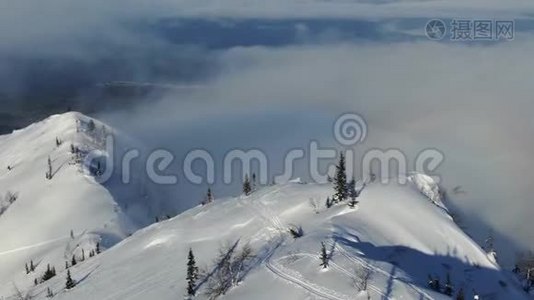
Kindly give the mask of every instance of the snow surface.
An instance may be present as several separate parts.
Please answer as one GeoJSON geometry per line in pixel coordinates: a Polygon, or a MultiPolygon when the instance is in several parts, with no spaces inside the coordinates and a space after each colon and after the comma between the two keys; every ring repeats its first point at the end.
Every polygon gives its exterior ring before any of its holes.
{"type": "Polygon", "coordinates": [[[145,205],[139,192],[131,188],[127,190],[114,187],[112,181],[108,187],[97,183],[83,163],[75,163],[74,156],[71,152],[71,144],[85,151],[98,150],[103,155],[107,155],[101,134],[104,127],[108,133],[113,132],[117,139],[121,139],[120,133],[115,132],[105,124],[95,121],[95,131],[88,130],[88,125],[91,119],[75,112],[54,116],[8,135],[0,136],[0,200],[0,246],[0,296],[12,294],[15,285],[23,291],[33,285],[33,279],[41,276],[46,269],[47,263],[61,269],[74,254],[80,258],[84,249],[86,257],[99,241],[103,248],[110,247],[137,230],[151,223],[154,217],[138,213],[142,211],[150,211],[149,205],[145,205]],[[25,267],[32,259],[37,266],[35,272],[26,276],[25,267]],[[53,178],[49,181],[45,177],[48,167],[48,157],[52,160],[53,178]],[[17,195],[17,200],[12,203],[3,200],[7,192],[17,195]],[[56,137],[63,142],[60,146],[56,146],[56,137]],[[72,229],[75,238],[70,238],[72,229]]]}
{"type": "MultiPolygon", "coordinates": [[[[87,117],[74,113],[53,117],[7,136],[0,137],[0,155],[2,162],[12,164],[15,169],[0,171],[0,191],[19,192],[19,197],[0,217],[0,296],[10,300],[14,290],[13,284],[39,299],[46,299],[46,289],[50,288],[56,296],[52,299],[98,300],[129,299],[147,300],[183,299],[185,292],[186,256],[191,246],[201,268],[210,271],[222,245],[250,244],[256,256],[254,263],[242,282],[227,293],[222,299],[252,300],[295,299],[367,299],[367,293],[357,291],[353,284],[355,270],[364,266],[373,270],[368,289],[370,299],[451,299],[427,288],[428,276],[439,277],[443,284],[449,272],[455,289],[464,288],[468,300],[472,299],[474,289],[485,299],[525,299],[524,294],[513,280],[488,258],[487,254],[455,224],[439,198],[439,188],[429,176],[411,174],[407,185],[372,183],[364,188],[353,210],[343,203],[326,210],[325,199],[333,194],[332,185],[305,184],[300,181],[260,188],[249,196],[219,199],[207,205],[193,208],[175,217],[139,230],[129,237],[125,237],[142,226],[138,208],[132,218],[119,200],[111,194],[112,187],[99,185],[78,166],[69,164],[69,142],[95,146],[85,132],[76,132],[76,121],[87,122],[87,117]],[[66,274],[63,262],[85,245],[89,251],[96,241],[107,237],[119,243],[94,257],[89,258],[70,269],[77,286],[69,291],[64,289],[66,274]],[[33,279],[42,273],[47,262],[55,265],[59,275],[46,282],[33,287],[33,279]],[[54,161],[54,165],[64,165],[50,181],[44,176],[48,154],[54,161]],[[331,255],[329,269],[320,268],[319,254],[322,241],[331,255]],[[30,258],[39,263],[37,272],[25,275],[24,265],[30,258]],[[289,226],[303,226],[304,237],[293,239],[288,232],[289,226]],[[58,148],[54,145],[56,135],[66,141],[58,148]],[[73,240],[69,236],[70,228],[77,234],[73,240]]],[[[205,299],[203,284],[196,299],[205,299]]]]}

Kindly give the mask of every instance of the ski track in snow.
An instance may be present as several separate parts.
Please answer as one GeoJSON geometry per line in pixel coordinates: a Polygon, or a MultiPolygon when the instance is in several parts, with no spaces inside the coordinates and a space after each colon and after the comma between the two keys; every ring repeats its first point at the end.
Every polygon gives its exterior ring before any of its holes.
{"type": "Polygon", "coordinates": [[[240,199],[241,205],[251,208],[253,212],[275,228],[281,235],[276,247],[273,248],[267,255],[264,262],[268,270],[280,278],[284,280],[300,287],[306,290],[312,294],[321,298],[332,300],[348,300],[350,297],[343,295],[343,297],[337,296],[335,292],[323,287],[317,287],[312,284],[307,282],[304,280],[290,274],[281,267],[272,262],[272,257],[280,245],[283,243],[284,239],[282,235],[285,233],[285,227],[280,219],[267,205],[261,203],[261,199],[266,197],[274,193],[278,193],[278,191],[273,191],[262,196],[259,201],[251,202],[245,202],[244,199],[240,199]]]}
{"type": "MultiPolygon", "coordinates": [[[[346,275],[347,276],[352,279],[355,279],[355,275],[349,271],[337,264],[332,261],[329,261],[329,267],[331,267],[346,275]]],[[[382,296],[382,299],[392,299],[385,294],[376,286],[369,284],[368,285],[369,289],[382,296]]],[[[313,258],[317,258],[317,255],[315,255],[308,253],[299,253],[297,254],[293,254],[291,255],[303,256],[313,258]]],[[[291,257],[289,256],[283,256],[285,257],[281,257],[277,260],[281,260],[291,257]]]]}
{"type": "Polygon", "coordinates": [[[398,281],[406,285],[419,294],[424,296],[425,299],[434,300],[434,298],[430,295],[419,288],[412,283],[406,281],[406,280],[393,276],[388,272],[382,269],[367,262],[363,259],[356,257],[352,255],[345,249],[339,245],[335,244],[335,249],[345,257],[353,263],[362,265],[388,277],[391,277],[393,280],[398,281]]]}
{"type": "Polygon", "coordinates": [[[287,272],[280,266],[276,266],[271,260],[272,256],[275,252],[276,248],[267,256],[265,263],[266,266],[272,273],[286,281],[298,286],[317,296],[325,299],[334,300],[346,300],[351,298],[345,295],[342,297],[335,295],[335,292],[329,290],[323,287],[317,287],[312,284],[305,281],[292,275],[287,272]]]}

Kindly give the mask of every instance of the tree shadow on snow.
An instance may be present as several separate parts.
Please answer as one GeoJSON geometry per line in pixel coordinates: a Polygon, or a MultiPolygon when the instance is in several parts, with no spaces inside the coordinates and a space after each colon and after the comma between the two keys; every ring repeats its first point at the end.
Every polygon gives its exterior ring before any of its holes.
{"type": "Polygon", "coordinates": [[[428,289],[428,276],[439,279],[441,284],[445,284],[447,275],[450,276],[455,292],[462,288],[466,294],[466,300],[472,298],[472,291],[477,291],[481,297],[493,297],[511,292],[518,292],[519,288],[515,283],[510,281],[500,270],[482,267],[472,262],[466,257],[462,259],[451,255],[457,253],[454,249],[445,254],[438,253],[430,254],[405,246],[376,246],[368,242],[362,242],[357,236],[344,232],[343,235],[334,234],[333,239],[342,248],[365,260],[372,265],[381,269],[389,274],[388,282],[386,288],[386,294],[390,297],[393,290],[394,281],[409,283],[424,289],[428,289]],[[387,271],[388,267],[384,263],[392,266],[390,272],[387,271]]]}

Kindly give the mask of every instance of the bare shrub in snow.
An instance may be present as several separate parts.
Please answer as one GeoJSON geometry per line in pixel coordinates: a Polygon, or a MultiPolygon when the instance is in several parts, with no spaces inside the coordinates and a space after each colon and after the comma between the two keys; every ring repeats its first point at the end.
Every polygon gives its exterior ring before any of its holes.
{"type": "Polygon", "coordinates": [[[15,285],[14,284],[14,288],[15,292],[14,295],[7,299],[20,300],[31,300],[33,297],[29,291],[25,293],[24,293],[15,285]]]}
{"type": "Polygon", "coordinates": [[[6,192],[4,199],[6,203],[12,204],[13,203],[18,199],[18,193],[14,193],[10,191],[6,192]]]}
{"type": "Polygon", "coordinates": [[[222,246],[219,250],[219,254],[215,262],[215,266],[212,272],[206,275],[207,277],[207,286],[204,294],[210,299],[215,299],[225,294],[234,286],[238,285],[243,278],[254,256],[252,248],[247,244],[242,247],[239,251],[237,249],[239,241],[231,245],[222,246]]]}
{"type": "Polygon", "coordinates": [[[313,198],[309,198],[309,203],[313,210],[315,214],[319,214],[320,213],[318,207],[318,205],[315,199],[313,198]]]}
{"type": "Polygon", "coordinates": [[[298,225],[291,225],[289,229],[290,230],[288,230],[292,237],[296,239],[301,237],[304,236],[304,232],[302,228],[302,226],[298,225]]]}
{"type": "Polygon", "coordinates": [[[355,288],[359,291],[366,291],[368,288],[368,284],[370,280],[372,277],[373,272],[372,272],[371,268],[370,268],[366,266],[358,266],[354,271],[354,277],[353,284],[355,288]]]}
{"type": "Polygon", "coordinates": [[[2,215],[9,207],[12,204],[18,199],[18,193],[14,193],[10,191],[7,191],[5,195],[3,200],[0,200],[0,215],[2,215]]]}

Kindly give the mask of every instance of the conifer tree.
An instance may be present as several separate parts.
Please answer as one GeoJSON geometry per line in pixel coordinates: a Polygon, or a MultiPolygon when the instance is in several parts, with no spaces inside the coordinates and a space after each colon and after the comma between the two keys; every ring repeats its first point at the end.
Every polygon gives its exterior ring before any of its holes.
{"type": "Polygon", "coordinates": [[[48,169],[46,173],[46,179],[51,180],[52,178],[52,162],[50,157],[48,157],[48,169]]]}
{"type": "Polygon", "coordinates": [[[256,175],[254,172],[252,175],[252,190],[255,191],[256,191],[257,187],[256,179],[256,175]]]}
{"type": "Polygon", "coordinates": [[[29,268],[27,263],[26,262],[25,267],[26,274],[29,274],[30,272],[29,268]]]}
{"type": "Polygon", "coordinates": [[[69,269],[67,272],[66,286],[65,284],[65,286],[67,290],[74,288],[76,285],[75,281],[72,279],[71,274],[69,269]]]}
{"type": "Polygon", "coordinates": [[[456,299],[457,300],[465,300],[465,298],[463,288],[460,288],[460,289],[457,294],[456,299]]]}
{"type": "Polygon", "coordinates": [[[92,132],[93,131],[95,130],[96,126],[94,121],[92,120],[90,120],[87,126],[88,131],[92,132]]]}
{"type": "Polygon", "coordinates": [[[65,261],[65,270],[67,270],[69,268],[68,261],[65,261]]]}
{"type": "Polygon", "coordinates": [[[344,154],[340,151],[340,157],[338,163],[336,167],[336,172],[334,180],[334,187],[335,193],[333,201],[336,203],[342,201],[344,201],[347,197],[347,186],[346,173],[345,158],[344,154]]]}
{"type": "Polygon", "coordinates": [[[73,255],[72,258],[71,262],[71,266],[75,266],[77,263],[77,261],[75,255],[73,255]]]}
{"type": "Polygon", "coordinates": [[[447,273],[446,281],[444,290],[444,294],[449,295],[447,296],[452,296],[453,292],[453,288],[449,273],[447,273]]]}
{"type": "Polygon", "coordinates": [[[30,265],[30,271],[33,271],[31,272],[35,271],[35,266],[33,262],[33,260],[31,260],[30,265]]]}
{"type": "Polygon", "coordinates": [[[347,191],[349,198],[350,196],[349,207],[354,208],[358,203],[358,201],[356,200],[359,195],[359,193],[356,189],[356,182],[354,178],[352,178],[348,185],[348,191],[347,191]]]}
{"type": "Polygon", "coordinates": [[[332,207],[333,204],[330,198],[331,197],[327,197],[326,202],[326,208],[328,208],[332,207]]]}
{"type": "Polygon", "coordinates": [[[248,174],[244,176],[245,177],[243,185],[243,192],[247,197],[252,191],[252,189],[248,174]]]}
{"type": "Polygon", "coordinates": [[[208,204],[213,202],[214,198],[213,194],[210,187],[209,189],[208,187],[208,189],[205,200],[201,203],[204,205],[208,204]]]}
{"type": "Polygon", "coordinates": [[[328,269],[328,256],[324,242],[322,242],[321,245],[321,253],[320,257],[321,261],[320,267],[321,266],[326,269],[327,267],[328,269]]]}
{"type": "Polygon", "coordinates": [[[198,269],[192,249],[190,249],[189,252],[188,256],[187,269],[187,293],[190,297],[195,295],[196,287],[196,281],[198,278],[198,269]]]}
{"type": "Polygon", "coordinates": [[[101,252],[100,248],[100,244],[101,243],[97,242],[95,250],[96,254],[100,254],[101,252]]]}
{"type": "Polygon", "coordinates": [[[53,298],[54,296],[54,295],[51,289],[48,287],[47,289],[47,293],[46,297],[49,298],[53,298]]]}

